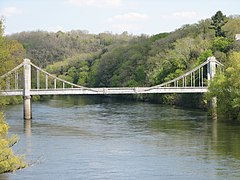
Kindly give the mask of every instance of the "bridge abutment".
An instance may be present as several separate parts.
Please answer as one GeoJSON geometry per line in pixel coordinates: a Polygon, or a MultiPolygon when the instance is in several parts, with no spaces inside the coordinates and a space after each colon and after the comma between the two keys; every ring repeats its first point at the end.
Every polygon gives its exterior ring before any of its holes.
{"type": "Polygon", "coordinates": [[[31,119],[32,119],[32,106],[30,90],[31,90],[31,63],[29,59],[24,59],[24,82],[23,99],[23,111],[24,119],[28,120],[31,119]]]}

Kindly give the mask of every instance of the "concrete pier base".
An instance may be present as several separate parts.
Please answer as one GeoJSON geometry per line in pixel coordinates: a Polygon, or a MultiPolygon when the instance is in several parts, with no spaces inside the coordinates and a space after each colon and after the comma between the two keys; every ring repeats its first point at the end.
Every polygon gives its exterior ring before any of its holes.
{"type": "Polygon", "coordinates": [[[29,120],[32,119],[32,109],[31,96],[24,96],[23,108],[24,114],[24,118],[25,120],[29,120]]]}

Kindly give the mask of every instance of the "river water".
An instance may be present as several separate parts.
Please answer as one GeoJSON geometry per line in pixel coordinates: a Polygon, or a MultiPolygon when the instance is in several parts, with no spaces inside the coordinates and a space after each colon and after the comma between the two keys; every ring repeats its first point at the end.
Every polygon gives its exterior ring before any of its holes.
{"type": "Polygon", "coordinates": [[[6,120],[11,127],[10,134],[17,134],[20,138],[19,143],[14,146],[14,151],[18,154],[25,154],[26,159],[30,166],[17,172],[0,175],[0,179],[6,180],[25,179],[41,180],[54,179],[101,179],[105,180],[112,179],[118,179],[137,180],[141,179],[186,180],[203,180],[240,179],[240,124],[214,123],[207,117],[207,113],[197,110],[189,110],[168,106],[140,102],[120,101],[115,99],[86,96],[79,97],[73,96],[66,97],[60,96],[46,101],[33,103],[33,119],[24,123],[22,116],[22,105],[9,106],[6,110],[6,120]]]}

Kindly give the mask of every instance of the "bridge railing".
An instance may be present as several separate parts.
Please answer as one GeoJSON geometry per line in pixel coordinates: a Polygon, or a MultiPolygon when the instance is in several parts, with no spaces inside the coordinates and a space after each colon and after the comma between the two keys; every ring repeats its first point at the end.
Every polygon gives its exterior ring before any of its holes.
{"type": "Polygon", "coordinates": [[[36,64],[30,63],[33,68],[35,68],[36,77],[36,81],[34,85],[32,82],[32,89],[52,89],[63,88],[61,89],[68,88],[84,88],[84,86],[81,86],[67,81],[51,74],[35,65],[36,64]]]}
{"type": "MultiPolygon", "coordinates": [[[[50,90],[58,90],[57,92],[61,92],[59,90],[70,89],[79,89],[83,90],[80,92],[86,92],[90,94],[97,94],[98,89],[90,88],[86,87],[69,82],[56,76],[51,74],[32,63],[29,59],[24,59],[24,62],[19,65],[7,73],[1,76],[0,77],[0,95],[7,96],[21,95],[26,96],[31,96],[31,91],[32,93],[34,89],[35,94],[33,95],[37,95],[36,91],[42,92],[43,90],[46,91],[54,93],[52,92],[54,91],[47,91],[50,90]]],[[[38,94],[41,95],[41,93],[38,94]]]]}
{"type": "Polygon", "coordinates": [[[162,83],[162,84],[150,87],[152,89],[154,89],[164,87],[174,87],[179,88],[194,87],[198,88],[199,87],[208,87],[210,81],[213,77],[210,76],[210,74],[214,74],[216,73],[216,69],[220,69],[221,70],[223,66],[223,64],[216,60],[215,57],[209,57],[206,61],[193,69],[178,77],[174,79],[167,82],[162,83]]]}
{"type": "Polygon", "coordinates": [[[21,64],[17,66],[13,69],[5,74],[1,76],[0,77],[0,90],[9,90],[13,89],[16,90],[23,89],[23,81],[24,77],[23,72],[23,63],[21,63],[21,64]]]}

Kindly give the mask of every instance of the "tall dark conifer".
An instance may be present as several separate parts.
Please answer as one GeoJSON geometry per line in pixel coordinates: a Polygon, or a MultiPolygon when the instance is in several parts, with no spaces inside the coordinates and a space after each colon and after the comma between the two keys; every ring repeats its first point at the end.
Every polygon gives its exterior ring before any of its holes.
{"type": "Polygon", "coordinates": [[[215,31],[215,36],[218,37],[225,37],[225,33],[222,29],[222,28],[227,22],[227,17],[224,15],[223,14],[221,11],[217,11],[215,15],[211,17],[212,23],[211,21],[211,26],[208,28],[216,30],[215,31]]]}

